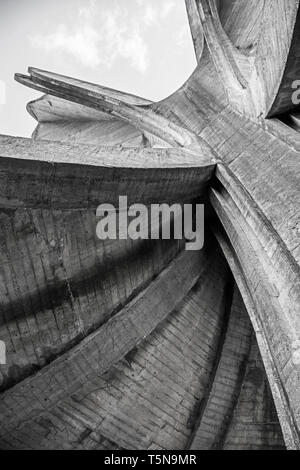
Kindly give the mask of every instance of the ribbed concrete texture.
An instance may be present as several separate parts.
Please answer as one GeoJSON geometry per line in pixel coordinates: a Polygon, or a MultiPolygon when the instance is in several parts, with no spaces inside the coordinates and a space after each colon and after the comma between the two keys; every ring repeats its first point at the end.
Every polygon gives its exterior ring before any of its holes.
{"type": "Polygon", "coordinates": [[[174,94],[156,103],[118,91],[30,67],[27,75],[16,74],[18,82],[42,92],[41,98],[28,104],[28,112],[39,122],[31,139],[0,136],[0,303],[0,338],[7,346],[7,365],[0,365],[0,449],[300,449],[300,241],[299,218],[300,196],[300,112],[292,97],[294,80],[300,80],[300,0],[185,0],[198,64],[190,79],[174,94]],[[185,240],[99,240],[96,235],[96,207],[103,202],[117,205],[119,195],[126,195],[129,203],[205,203],[205,247],[199,251],[185,251],[185,240]]]}

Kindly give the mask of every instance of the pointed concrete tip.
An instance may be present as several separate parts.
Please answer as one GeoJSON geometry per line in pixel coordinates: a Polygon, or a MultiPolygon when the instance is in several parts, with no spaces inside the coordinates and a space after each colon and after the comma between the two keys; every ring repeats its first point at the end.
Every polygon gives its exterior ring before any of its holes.
{"type": "Polygon", "coordinates": [[[19,73],[15,73],[14,76],[14,80],[18,82],[23,83],[23,81],[27,79],[27,81],[30,77],[27,75],[26,75],[19,73]]]}
{"type": "Polygon", "coordinates": [[[45,74],[52,73],[46,70],[30,66],[28,66],[28,74],[30,75],[45,74]]]}

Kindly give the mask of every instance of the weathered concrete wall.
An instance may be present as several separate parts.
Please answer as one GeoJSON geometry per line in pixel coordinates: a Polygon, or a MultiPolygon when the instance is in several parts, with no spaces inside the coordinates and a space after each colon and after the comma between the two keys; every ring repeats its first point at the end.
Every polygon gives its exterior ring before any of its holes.
{"type": "Polygon", "coordinates": [[[96,208],[100,203],[109,202],[118,207],[118,196],[123,194],[128,197],[128,203],[172,202],[192,199],[203,193],[214,170],[212,162],[200,168],[194,154],[172,149],[155,151],[150,149],[122,150],[123,164],[118,149],[87,146],[73,146],[56,142],[33,142],[28,139],[0,137],[0,167],[1,279],[1,305],[3,314],[0,329],[1,339],[7,343],[8,364],[1,368],[1,388],[4,389],[44,366],[108,319],[158,274],[176,255],[183,246],[183,242],[174,240],[99,240],[96,234],[96,208]]]}
{"type": "MultiPolygon", "coordinates": [[[[0,435],[1,448],[69,449],[74,448],[182,449],[190,446],[199,425],[201,430],[213,402],[217,407],[216,389],[221,386],[223,372],[230,387],[236,388],[235,397],[225,411],[234,414],[234,419],[224,423],[224,433],[231,432],[227,441],[219,439],[215,446],[221,448],[234,442],[234,428],[239,422],[244,432],[253,421],[259,429],[256,442],[249,440],[249,447],[274,448],[283,444],[278,423],[272,412],[272,402],[270,394],[267,401],[263,391],[266,386],[264,372],[260,372],[261,380],[256,381],[245,375],[245,365],[249,352],[251,326],[239,296],[235,290],[233,303],[233,283],[227,266],[216,248],[209,254],[203,252],[195,261],[195,256],[185,253],[135,300],[97,332],[80,343],[75,349],[47,367],[41,372],[4,393],[0,405],[5,420],[0,435]],[[239,356],[233,354],[239,373],[236,383],[231,383],[232,373],[230,365],[224,367],[227,357],[225,351],[241,350],[245,351],[239,356]],[[253,388],[253,406],[240,409],[238,398],[247,385],[253,388]],[[185,286],[193,286],[184,299],[173,308],[185,291],[185,286]],[[178,278],[175,284],[174,273],[178,278]]],[[[225,384],[219,399],[226,399],[228,389],[225,384]]],[[[241,438],[240,445],[247,448],[246,440],[241,438]]]]}

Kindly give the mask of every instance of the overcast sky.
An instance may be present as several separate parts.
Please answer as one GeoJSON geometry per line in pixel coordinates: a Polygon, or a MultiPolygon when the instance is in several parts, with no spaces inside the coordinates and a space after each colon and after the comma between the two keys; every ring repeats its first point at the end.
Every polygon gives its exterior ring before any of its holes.
{"type": "Polygon", "coordinates": [[[26,73],[29,65],[97,83],[139,95],[154,100],[159,100],[173,92],[188,78],[196,64],[192,42],[189,29],[184,0],[0,0],[0,55],[1,59],[0,80],[0,133],[13,135],[30,136],[35,126],[35,122],[27,113],[25,107],[27,102],[41,95],[40,94],[15,82],[13,78],[15,72],[26,73]]]}

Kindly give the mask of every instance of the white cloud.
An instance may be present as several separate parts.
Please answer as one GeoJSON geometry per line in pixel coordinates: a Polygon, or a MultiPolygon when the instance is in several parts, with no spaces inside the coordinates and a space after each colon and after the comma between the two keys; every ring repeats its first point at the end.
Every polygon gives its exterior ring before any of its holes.
{"type": "Polygon", "coordinates": [[[88,4],[83,7],[82,6],[79,10],[79,17],[85,18],[85,19],[89,20],[91,19],[96,8],[96,0],[89,0],[88,4]]]}
{"type": "Polygon", "coordinates": [[[63,24],[58,26],[57,30],[53,33],[48,35],[35,35],[31,40],[32,46],[35,48],[39,48],[45,50],[46,52],[59,51],[67,53],[73,56],[80,61],[82,65],[91,67],[99,65],[100,61],[98,48],[99,36],[97,32],[92,28],[86,25],[82,26],[78,32],[71,33],[67,28],[66,25],[63,24]]]}
{"type": "Polygon", "coordinates": [[[156,20],[157,22],[157,12],[155,8],[152,7],[154,6],[148,5],[145,8],[144,15],[142,19],[144,23],[148,26],[149,26],[155,22],[156,20]]]}
{"type": "Polygon", "coordinates": [[[161,13],[162,18],[166,18],[175,7],[176,6],[174,1],[165,1],[163,4],[162,8],[161,13]]]}
{"type": "Polygon", "coordinates": [[[158,23],[159,20],[167,18],[167,17],[176,6],[175,1],[173,0],[166,0],[160,1],[150,5],[147,0],[137,0],[137,4],[143,9],[142,21],[148,26],[154,23],[158,23]]]}
{"type": "Polygon", "coordinates": [[[183,48],[186,43],[186,38],[188,37],[189,31],[188,27],[185,23],[178,31],[176,34],[175,39],[175,43],[178,48],[183,48]]]}
{"type": "Polygon", "coordinates": [[[110,68],[120,59],[127,59],[135,70],[141,73],[145,73],[149,66],[149,52],[145,38],[146,30],[153,25],[159,25],[168,19],[170,12],[176,7],[175,0],[166,0],[150,3],[144,0],[136,0],[139,7],[130,17],[128,13],[128,7],[121,7],[122,2],[108,8],[100,7],[96,0],[88,0],[78,11],[75,17],[69,18],[63,23],[57,26],[53,32],[48,34],[43,33],[37,34],[30,38],[31,45],[35,48],[48,52],[66,54],[72,57],[84,67],[96,68],[100,65],[110,68]]]}
{"type": "MultiPolygon", "coordinates": [[[[134,68],[142,74],[148,69],[148,49],[142,34],[140,21],[135,17],[129,19],[126,10],[116,7],[105,11],[97,9],[95,0],[91,0],[87,5],[79,10],[74,26],[70,27],[65,24],[59,25],[55,31],[47,35],[41,34],[37,34],[30,39],[33,47],[42,49],[48,52],[61,52],[72,56],[84,66],[91,67],[96,67],[100,65],[104,65],[110,67],[119,59],[128,59],[134,68]]],[[[153,13],[150,8],[147,14],[146,20],[150,25],[153,13]]]]}

